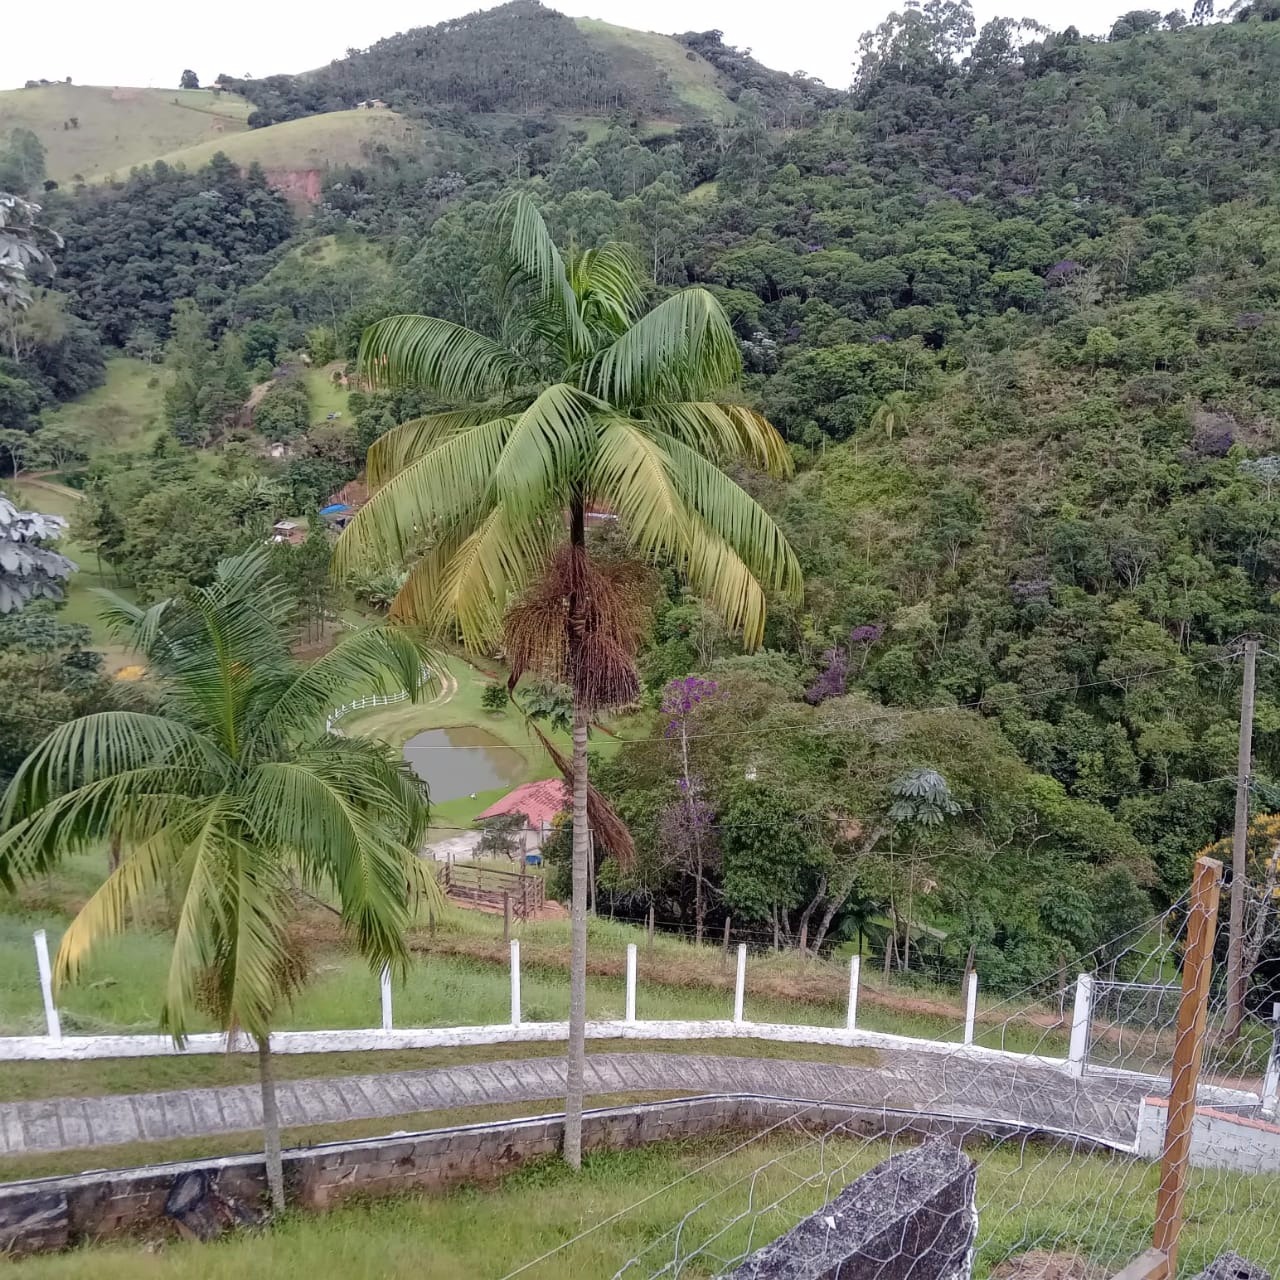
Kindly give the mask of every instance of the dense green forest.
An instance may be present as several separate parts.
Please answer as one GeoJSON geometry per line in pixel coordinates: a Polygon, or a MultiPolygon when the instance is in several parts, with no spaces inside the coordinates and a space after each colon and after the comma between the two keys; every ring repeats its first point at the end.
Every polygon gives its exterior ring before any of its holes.
{"type": "MultiPolygon", "coordinates": [[[[577,22],[532,0],[516,1],[430,27],[400,33],[307,74],[253,79],[219,76],[218,83],[247,97],[256,106],[248,121],[257,127],[375,99],[397,109],[419,112],[432,107],[458,108],[468,112],[507,112],[534,117],[546,113],[593,115],[621,112],[644,117],[686,119],[699,114],[670,72],[650,51],[609,34],[638,35],[577,22]]],[[[743,52],[724,45],[717,31],[681,35],[670,52],[694,66],[678,68],[714,85],[718,78],[730,98],[752,89],[780,111],[834,101],[837,96],[818,83],[770,70],[743,52]]]]}
{"type": "MultiPolygon", "coordinates": [[[[621,913],[724,917],[808,947],[879,926],[897,964],[959,965],[972,943],[990,980],[1008,986],[1062,966],[1184,892],[1193,853],[1231,828],[1241,635],[1261,635],[1254,807],[1280,804],[1280,673],[1271,654],[1280,568],[1280,23],[1265,5],[1220,24],[1142,10],[1122,16],[1105,41],[999,19],[977,30],[966,0],[931,0],[892,16],[850,53],[855,84],[842,94],[763,71],[711,33],[679,38],[732,89],[730,119],[673,114],[659,67],[621,82],[570,20],[526,2],[381,42],[311,75],[238,83],[267,123],[375,97],[451,123],[477,145],[452,157],[371,155],[365,167],[328,173],[320,203],[300,221],[258,175],[218,163],[195,174],[156,166],[85,194],[30,189],[65,242],[49,292],[18,318],[0,365],[0,410],[11,470],[46,408],[100,381],[103,348],[144,356],[173,381],[156,396],[159,436],[135,450],[80,448],[60,470],[87,495],[79,534],[147,598],[208,577],[218,554],[260,537],[274,517],[309,512],[359,472],[365,449],[387,428],[432,407],[413,393],[353,393],[346,418],[309,420],[302,366],[353,360],[363,327],[391,313],[426,312],[484,329],[500,322],[483,240],[497,198],[516,181],[529,189],[561,243],[629,242],[663,291],[707,284],[732,316],[747,367],[745,392],[791,443],[796,473],[787,481],[738,476],[784,525],[806,573],[804,605],[772,608],[765,652],[744,656],[703,603],[666,572],[642,666],[657,730],[596,773],[636,835],[640,859],[624,872],[602,850],[601,893],[621,913]],[[239,412],[249,386],[276,379],[263,436],[239,412]],[[295,441],[287,457],[266,457],[263,439],[295,441]],[[591,130],[569,117],[604,113],[591,130]]],[[[40,660],[68,707],[105,694],[88,666],[40,660]]],[[[0,632],[0,664],[35,663],[13,627],[0,632]]],[[[350,585],[365,604],[386,600],[387,584],[372,577],[350,585]]],[[[46,633],[43,649],[81,654],[85,637],[46,633]]],[[[319,551],[289,571],[313,575],[319,551]]]]}

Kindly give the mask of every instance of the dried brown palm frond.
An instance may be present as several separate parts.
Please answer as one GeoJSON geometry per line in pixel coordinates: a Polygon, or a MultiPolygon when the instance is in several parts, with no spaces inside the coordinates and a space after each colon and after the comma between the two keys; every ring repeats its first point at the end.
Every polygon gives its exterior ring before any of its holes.
{"type": "Polygon", "coordinates": [[[504,623],[505,643],[511,667],[511,687],[526,673],[534,673],[569,686],[578,705],[589,712],[626,705],[636,698],[639,688],[636,657],[650,614],[655,578],[650,570],[633,562],[594,563],[583,548],[566,545],[556,552],[542,575],[507,612],[504,623]]]}
{"type": "MultiPolygon", "coordinates": [[[[626,824],[611,804],[589,781],[587,791],[588,824],[598,844],[614,856],[620,867],[625,869],[633,865],[636,851],[634,839],[626,824]]],[[[526,717],[527,724],[555,765],[570,791],[573,783],[572,762],[543,731],[533,719],[526,717]]]]}

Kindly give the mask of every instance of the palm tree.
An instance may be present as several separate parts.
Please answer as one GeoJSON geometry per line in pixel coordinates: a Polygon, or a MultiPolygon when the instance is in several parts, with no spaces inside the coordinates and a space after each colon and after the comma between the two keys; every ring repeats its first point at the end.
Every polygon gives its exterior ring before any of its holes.
{"type": "Polygon", "coordinates": [[[607,693],[592,663],[599,658],[619,672],[634,619],[602,616],[601,602],[616,586],[591,575],[586,544],[587,512],[600,507],[614,516],[634,553],[675,565],[753,648],[763,640],[767,588],[798,598],[803,583],[795,555],[767,513],[719,468],[741,460],[777,475],[789,470],[789,455],[777,432],[759,413],[721,397],[742,373],[739,346],[722,308],[707,290],[687,288],[645,311],[647,285],[630,251],[616,242],[563,258],[529,198],[517,194],[500,205],[493,238],[500,285],[498,333],[492,338],[437,317],[393,316],[365,331],[359,363],[374,384],[429,388],[449,408],[388,431],[370,450],[367,475],[376,492],[344,533],[335,554],[337,571],[366,558],[412,567],[391,613],[438,634],[454,628],[471,651],[490,652],[501,639],[507,607],[550,572],[564,585],[564,627],[547,674],[566,679],[575,694],[572,742],[573,867],[571,993],[565,1159],[579,1165],[584,1070],[588,786],[586,748],[593,696],[607,693]],[[590,625],[604,621],[608,635],[592,635],[590,625]]]}
{"type": "Polygon", "coordinates": [[[21,766],[0,805],[0,884],[41,874],[65,854],[119,841],[121,859],[63,934],[55,965],[55,982],[74,981],[99,942],[124,930],[136,910],[167,898],[172,904],[174,936],[159,1024],[181,1046],[202,1011],[227,1032],[251,1036],[258,1048],[268,1180],[274,1209],[283,1205],[283,1184],[269,1036],[274,1017],[305,976],[288,933],[298,896],[330,893],[350,942],[375,970],[403,971],[409,960],[404,936],[420,892],[437,893],[416,856],[429,814],[421,786],[384,744],[323,733],[326,712],[354,688],[418,688],[423,651],[401,631],[385,628],[357,632],[309,667],[294,662],[289,651],[292,599],[267,573],[263,550],[221,561],[211,585],[146,609],[108,596],[107,621],[141,650],[160,685],[161,713],[109,712],[82,717],[54,729],[21,766]]]}
{"type": "Polygon", "coordinates": [[[895,432],[904,430],[908,424],[911,411],[911,401],[907,394],[901,391],[893,391],[877,406],[870,421],[870,426],[877,430],[884,429],[888,440],[892,440],[895,432]]]}

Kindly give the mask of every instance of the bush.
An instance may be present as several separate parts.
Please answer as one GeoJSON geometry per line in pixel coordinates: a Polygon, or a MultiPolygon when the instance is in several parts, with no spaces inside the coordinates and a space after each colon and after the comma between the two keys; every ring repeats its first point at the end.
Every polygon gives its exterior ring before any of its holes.
{"type": "Polygon", "coordinates": [[[262,436],[273,441],[286,441],[306,432],[310,423],[311,410],[310,397],[305,382],[300,378],[288,378],[273,386],[266,394],[254,413],[254,427],[262,436]]]}
{"type": "Polygon", "coordinates": [[[481,705],[485,710],[493,712],[500,712],[505,709],[509,700],[508,690],[504,684],[496,682],[487,683],[481,695],[481,705]]]}

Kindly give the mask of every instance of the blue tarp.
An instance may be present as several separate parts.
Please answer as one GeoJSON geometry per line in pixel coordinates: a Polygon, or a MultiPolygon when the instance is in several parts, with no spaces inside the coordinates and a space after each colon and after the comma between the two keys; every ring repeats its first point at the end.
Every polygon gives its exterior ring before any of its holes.
{"type": "Polygon", "coordinates": [[[341,503],[332,504],[320,509],[319,514],[323,516],[340,513],[349,510],[348,504],[341,503]]]}

